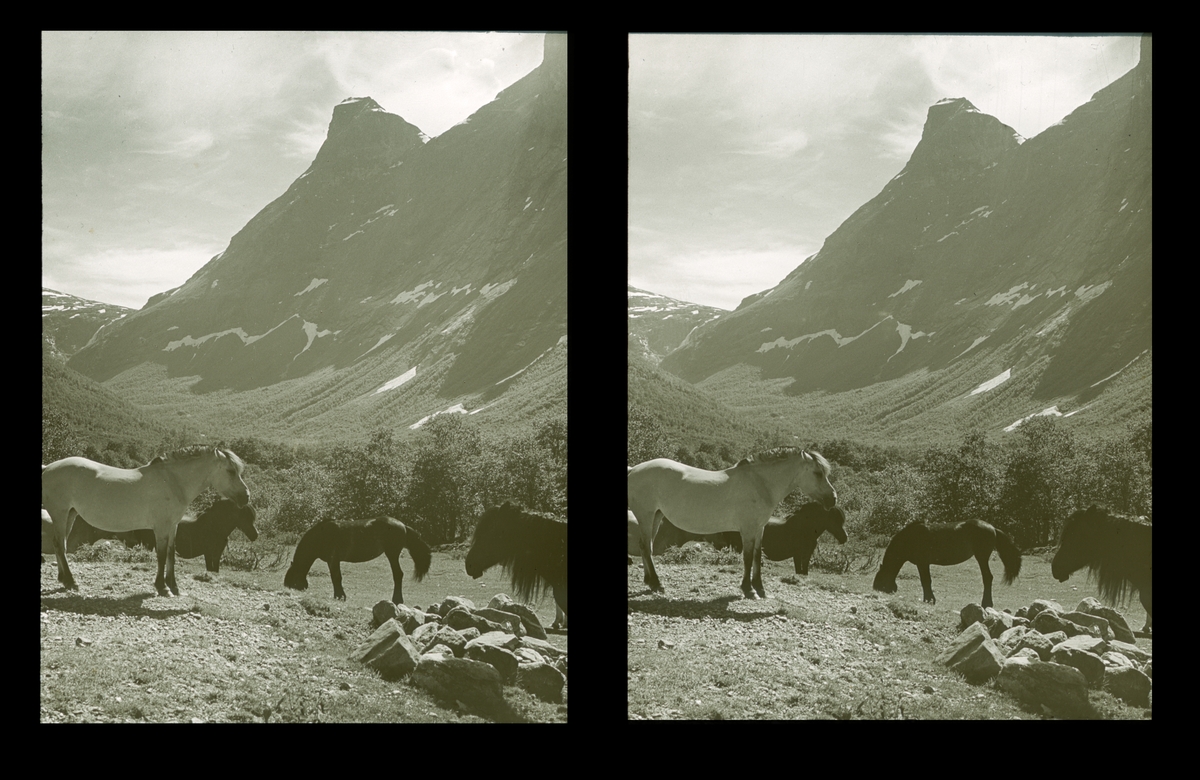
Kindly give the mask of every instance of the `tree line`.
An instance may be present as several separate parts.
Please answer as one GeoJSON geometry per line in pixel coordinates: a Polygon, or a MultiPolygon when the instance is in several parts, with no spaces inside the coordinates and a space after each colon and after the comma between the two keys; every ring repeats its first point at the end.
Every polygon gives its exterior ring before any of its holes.
{"type": "MultiPolygon", "coordinates": [[[[834,466],[831,478],[839,492],[839,502],[860,534],[877,535],[881,544],[910,522],[947,523],[976,517],[1008,531],[1023,550],[1055,544],[1064,519],[1075,511],[1097,503],[1117,513],[1145,516],[1152,514],[1152,429],[1149,423],[1129,427],[1122,436],[1100,440],[1083,440],[1054,418],[1040,417],[1026,421],[1012,433],[991,436],[977,431],[964,434],[958,443],[904,450],[842,439],[813,442],[809,448],[822,453],[834,466]]],[[[735,452],[729,444],[689,446],[678,443],[654,417],[630,406],[628,420],[628,466],[661,456],[713,471],[734,465],[740,457],[787,442],[781,432],[763,436],[744,452],[735,452]]],[[[806,499],[794,493],[775,514],[785,514],[806,499]]]]}
{"type": "MultiPolygon", "coordinates": [[[[567,516],[567,422],[564,415],[547,417],[524,433],[504,436],[493,435],[462,415],[441,415],[432,418],[413,436],[399,439],[390,428],[376,428],[364,441],[320,447],[287,444],[254,437],[240,437],[212,443],[235,451],[247,464],[247,479],[260,533],[289,543],[323,519],[350,520],[388,514],[415,528],[431,546],[462,541],[471,535],[474,520],[485,508],[511,499],[531,510],[567,516]]],[[[43,408],[43,464],[75,454],[125,469],[147,464],[156,454],[197,442],[184,431],[174,431],[155,442],[82,442],[55,413],[43,408]]],[[[211,495],[197,500],[197,507],[216,498],[211,495]]]]}

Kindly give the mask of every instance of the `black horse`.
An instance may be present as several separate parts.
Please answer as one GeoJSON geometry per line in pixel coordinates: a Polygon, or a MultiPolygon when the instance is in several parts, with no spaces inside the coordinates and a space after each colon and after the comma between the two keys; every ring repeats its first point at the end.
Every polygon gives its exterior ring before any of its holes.
{"type": "Polygon", "coordinates": [[[957,565],[974,556],[979,565],[984,587],[982,607],[993,607],[991,587],[992,577],[988,563],[993,550],[997,551],[1005,568],[1004,584],[1011,584],[1018,575],[1021,567],[1021,553],[1009,535],[985,522],[977,520],[968,520],[962,522],[929,526],[919,521],[911,523],[894,536],[886,549],[881,566],[874,580],[873,589],[891,594],[897,591],[896,576],[905,562],[912,561],[918,569],[926,603],[936,603],[931,584],[930,565],[957,565]]]}
{"type": "Polygon", "coordinates": [[[219,573],[220,560],[227,545],[229,536],[236,527],[252,542],[259,536],[253,524],[256,518],[255,511],[248,505],[240,509],[232,500],[222,499],[213,504],[193,520],[184,519],[177,525],[175,555],[185,558],[205,557],[207,571],[219,573]]]}
{"type": "MultiPolygon", "coordinates": [[[[233,529],[240,529],[250,541],[255,541],[258,535],[254,525],[256,516],[252,507],[239,508],[232,500],[220,499],[194,518],[185,517],[177,526],[175,556],[185,558],[205,557],[206,570],[219,574],[220,561],[233,529]]],[[[93,543],[102,539],[114,539],[122,541],[127,547],[141,546],[150,550],[155,550],[154,531],[147,529],[124,532],[109,532],[94,528],[81,517],[77,517],[68,538],[67,551],[73,553],[80,545],[93,543]]]]}
{"type": "Polygon", "coordinates": [[[494,565],[502,565],[511,576],[511,584],[515,595],[522,601],[528,602],[540,597],[546,588],[553,591],[557,612],[552,628],[567,628],[567,522],[546,514],[529,512],[509,501],[501,506],[488,509],[479,518],[465,563],[465,569],[469,576],[477,578],[494,565]]]}
{"type": "Polygon", "coordinates": [[[784,519],[772,517],[764,527],[763,540],[763,555],[771,561],[782,561],[793,558],[796,574],[807,574],[811,557],[816,547],[818,538],[824,531],[828,531],[843,545],[848,539],[844,529],[845,513],[839,506],[826,511],[819,503],[807,503],[784,519]]]}
{"type": "Polygon", "coordinates": [[[1132,593],[1137,592],[1148,617],[1142,632],[1149,633],[1152,628],[1152,524],[1113,514],[1101,507],[1094,505],[1088,509],[1076,511],[1063,524],[1059,546],[1052,563],[1052,575],[1060,582],[1066,581],[1071,574],[1085,567],[1089,567],[1089,575],[1096,578],[1101,597],[1115,605],[1125,602],[1132,593]]]}
{"type": "Polygon", "coordinates": [[[292,562],[285,575],[284,585],[290,589],[307,590],[307,574],[316,558],[324,559],[329,567],[336,600],[345,600],[340,567],[341,562],[366,562],[385,554],[391,566],[394,583],[392,602],[398,604],[403,603],[402,592],[403,573],[399,565],[399,555],[403,549],[408,548],[415,565],[415,579],[420,582],[430,568],[431,551],[415,530],[390,517],[382,516],[373,519],[353,521],[340,524],[328,519],[318,522],[304,534],[296,548],[292,562]]]}

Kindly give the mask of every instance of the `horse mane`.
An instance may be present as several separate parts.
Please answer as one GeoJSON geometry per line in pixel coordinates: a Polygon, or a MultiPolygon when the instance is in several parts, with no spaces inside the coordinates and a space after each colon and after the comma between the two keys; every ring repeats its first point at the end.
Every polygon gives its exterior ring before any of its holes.
{"type": "Polygon", "coordinates": [[[818,463],[827,474],[831,469],[830,463],[819,453],[811,451],[792,445],[784,445],[760,452],[746,457],[739,460],[735,467],[747,464],[780,460],[800,455],[813,460],[818,463]]]}
{"type": "Polygon", "coordinates": [[[1116,513],[1101,505],[1094,504],[1087,509],[1072,514],[1064,523],[1060,538],[1064,538],[1070,528],[1087,535],[1096,541],[1088,548],[1088,559],[1086,564],[1090,576],[1095,578],[1102,597],[1111,603],[1123,603],[1132,592],[1140,589],[1135,580],[1140,581],[1142,575],[1148,578],[1149,572],[1142,572],[1138,561],[1128,554],[1130,541],[1137,535],[1144,533],[1148,535],[1153,525],[1142,518],[1116,513]]]}
{"type": "Polygon", "coordinates": [[[565,585],[567,573],[567,521],[551,514],[529,510],[511,501],[506,501],[502,506],[489,509],[481,516],[475,534],[486,524],[501,523],[505,540],[520,540],[520,544],[511,544],[506,547],[499,562],[510,576],[514,594],[523,601],[530,601],[541,596],[544,590],[551,588],[557,583],[565,585]]]}

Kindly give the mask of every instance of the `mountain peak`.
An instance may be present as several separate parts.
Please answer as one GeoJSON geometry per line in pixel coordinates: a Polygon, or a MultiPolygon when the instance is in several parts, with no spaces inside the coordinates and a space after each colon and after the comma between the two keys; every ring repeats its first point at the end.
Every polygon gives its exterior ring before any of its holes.
{"type": "Polygon", "coordinates": [[[964,97],[942,99],[929,108],[921,139],[911,157],[906,170],[923,172],[940,179],[947,177],[960,178],[988,167],[1003,153],[1019,146],[1024,139],[1011,128],[993,116],[983,113],[964,97]]]}
{"type": "Polygon", "coordinates": [[[423,144],[422,131],[398,115],[387,112],[371,97],[347,97],[334,107],[326,139],[314,160],[314,166],[333,160],[352,161],[369,160],[371,165],[381,162],[389,164],[398,160],[407,149],[423,144]]]}

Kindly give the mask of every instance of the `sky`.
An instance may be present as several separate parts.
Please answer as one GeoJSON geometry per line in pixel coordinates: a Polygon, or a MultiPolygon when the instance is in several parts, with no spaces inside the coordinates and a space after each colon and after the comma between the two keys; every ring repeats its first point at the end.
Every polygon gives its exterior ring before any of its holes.
{"type": "Polygon", "coordinates": [[[42,37],[42,278],[44,287],[102,302],[139,309],[150,296],[178,286],[228,245],[228,240],[307,169],[325,138],[334,106],[348,97],[369,96],[433,138],[463,120],[541,63],[543,35],[530,33],[260,32],[43,32],[42,37]]]}
{"type": "Polygon", "coordinates": [[[766,35],[632,35],[629,44],[629,285],[689,302],[734,309],[745,296],[771,288],[821,247],[826,237],[902,170],[921,136],[928,108],[941,99],[964,97],[1029,139],[1057,122],[1138,63],[1140,39],[1134,35],[1101,37],[766,35]]]}

